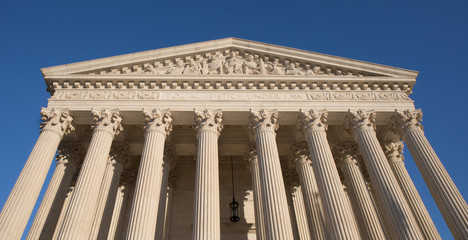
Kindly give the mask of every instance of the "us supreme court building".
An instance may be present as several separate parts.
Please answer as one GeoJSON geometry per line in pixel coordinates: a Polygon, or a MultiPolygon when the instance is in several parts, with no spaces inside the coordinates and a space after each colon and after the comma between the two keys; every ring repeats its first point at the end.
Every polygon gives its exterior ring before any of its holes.
{"type": "Polygon", "coordinates": [[[468,239],[468,206],[424,134],[421,110],[416,109],[410,96],[419,72],[236,38],[222,39],[44,68],[42,72],[50,95],[47,107],[42,109],[41,133],[0,214],[0,240],[20,239],[30,218],[34,219],[26,239],[179,239],[183,240],[252,239],[284,240],[299,239],[441,239],[439,234],[405,167],[402,151],[407,147],[455,239],[468,239]],[[47,189],[36,214],[31,215],[42,187],[47,189]],[[46,175],[53,164],[55,168],[50,183],[45,183],[46,175]]]}

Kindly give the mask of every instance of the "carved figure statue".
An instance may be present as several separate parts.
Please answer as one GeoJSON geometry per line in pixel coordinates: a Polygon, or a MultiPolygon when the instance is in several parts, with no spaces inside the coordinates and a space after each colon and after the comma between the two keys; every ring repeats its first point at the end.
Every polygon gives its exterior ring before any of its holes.
{"type": "Polygon", "coordinates": [[[283,75],[284,73],[282,69],[280,68],[279,63],[279,59],[276,59],[272,62],[274,63],[269,62],[268,61],[267,66],[268,64],[267,69],[270,73],[272,75],[283,75]]]}
{"type": "Polygon", "coordinates": [[[186,74],[197,75],[201,74],[201,66],[198,62],[197,64],[193,59],[190,59],[188,64],[186,64],[184,69],[182,73],[182,74],[186,74]]]}
{"type": "Polygon", "coordinates": [[[290,63],[288,67],[287,65],[285,72],[285,75],[301,75],[301,73],[294,63],[290,63]]]}
{"type": "Polygon", "coordinates": [[[243,73],[242,68],[242,61],[236,58],[237,56],[235,52],[231,52],[229,56],[223,62],[223,69],[225,74],[241,74],[243,73]]]}
{"type": "Polygon", "coordinates": [[[243,70],[244,74],[260,74],[260,68],[254,60],[254,57],[251,55],[250,54],[247,58],[247,60],[243,62],[243,70]]]}
{"type": "Polygon", "coordinates": [[[221,74],[222,70],[222,66],[221,61],[223,60],[218,60],[216,55],[211,55],[208,61],[207,60],[207,64],[209,72],[208,74],[221,74]]]}
{"type": "Polygon", "coordinates": [[[178,60],[175,65],[171,66],[166,72],[166,74],[179,75],[181,75],[184,69],[182,60],[178,60]]]}
{"type": "Polygon", "coordinates": [[[313,69],[314,74],[316,75],[323,74],[323,71],[321,71],[321,67],[319,66],[315,66],[313,69]]]}
{"type": "Polygon", "coordinates": [[[200,68],[201,66],[200,72],[202,75],[206,75],[210,73],[208,64],[207,60],[203,59],[202,60],[200,64],[200,68]]]}

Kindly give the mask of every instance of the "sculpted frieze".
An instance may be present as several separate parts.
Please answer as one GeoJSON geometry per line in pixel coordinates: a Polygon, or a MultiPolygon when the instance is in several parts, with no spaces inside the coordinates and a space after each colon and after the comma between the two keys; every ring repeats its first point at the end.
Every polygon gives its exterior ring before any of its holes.
{"type": "Polygon", "coordinates": [[[218,92],[212,91],[208,92],[194,91],[168,91],[146,90],[104,91],[99,90],[65,89],[55,90],[51,100],[174,100],[178,101],[205,100],[234,101],[412,101],[405,92],[386,91],[379,92],[325,91],[315,92],[311,91],[297,92],[276,92],[272,91],[266,92],[242,92],[238,91],[224,92],[218,92]]]}
{"type": "Polygon", "coordinates": [[[348,76],[352,77],[377,76],[376,74],[333,66],[293,59],[284,59],[279,56],[268,56],[264,54],[243,52],[233,49],[226,49],[226,50],[193,55],[195,56],[183,56],[174,58],[115,68],[104,69],[94,72],[90,72],[87,74],[96,75],[114,75],[119,74],[148,75],[275,75],[330,76],[348,76]]]}

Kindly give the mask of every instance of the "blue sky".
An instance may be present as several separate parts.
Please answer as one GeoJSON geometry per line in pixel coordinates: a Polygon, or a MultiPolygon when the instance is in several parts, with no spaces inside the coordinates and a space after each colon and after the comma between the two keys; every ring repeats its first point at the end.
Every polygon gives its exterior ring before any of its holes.
{"type": "MultiPolygon", "coordinates": [[[[468,38],[468,1],[404,1],[388,2],[380,1],[330,2],[220,1],[174,1],[162,3],[155,1],[18,1],[3,1],[0,8],[0,58],[1,82],[4,90],[0,97],[3,104],[3,115],[0,119],[2,128],[0,138],[1,167],[0,172],[0,207],[4,204],[39,134],[40,108],[46,106],[48,95],[40,68],[117,55],[227,37],[236,37],[393,66],[420,71],[412,96],[417,108],[423,109],[426,135],[464,197],[468,197],[466,149],[468,131],[466,127],[467,109],[466,90],[468,86],[467,70],[468,38]]],[[[408,151],[405,152],[406,166],[444,240],[452,237],[408,151]]]]}

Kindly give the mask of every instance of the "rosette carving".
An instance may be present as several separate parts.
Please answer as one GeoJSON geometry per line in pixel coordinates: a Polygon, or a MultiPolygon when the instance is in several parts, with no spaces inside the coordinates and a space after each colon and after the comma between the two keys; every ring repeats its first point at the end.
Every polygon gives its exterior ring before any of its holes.
{"type": "Polygon", "coordinates": [[[168,136],[172,130],[172,121],[171,112],[169,111],[162,111],[158,109],[146,110],[144,108],[143,112],[145,120],[146,125],[145,126],[146,131],[159,131],[164,133],[168,136]]]}
{"type": "Polygon", "coordinates": [[[300,115],[298,119],[299,123],[300,130],[304,135],[306,132],[313,131],[326,131],[328,127],[327,121],[328,113],[324,110],[319,111],[312,109],[307,112],[301,111],[300,110],[300,115]]]}
{"type": "Polygon", "coordinates": [[[404,156],[402,155],[404,147],[404,146],[403,142],[399,141],[400,142],[390,142],[383,144],[383,149],[389,161],[389,162],[393,162],[404,161],[404,156]]]}
{"type": "Polygon", "coordinates": [[[346,123],[346,127],[347,131],[351,134],[355,131],[359,132],[366,131],[374,131],[375,129],[376,113],[372,110],[368,110],[359,109],[359,110],[354,112],[350,110],[349,110],[348,114],[345,119],[346,123]]]}
{"type": "Polygon", "coordinates": [[[416,130],[422,130],[424,129],[421,123],[423,114],[422,113],[420,109],[416,110],[408,110],[410,109],[402,111],[396,110],[395,109],[396,114],[391,118],[393,130],[404,136],[409,132],[416,130]]]}
{"type": "Polygon", "coordinates": [[[278,113],[276,110],[270,111],[264,110],[266,109],[262,109],[258,111],[252,111],[251,109],[250,116],[250,122],[249,129],[254,136],[256,132],[265,131],[270,131],[275,132],[278,130],[279,126],[277,122],[278,122],[278,113]]]}
{"type": "Polygon", "coordinates": [[[223,128],[222,119],[222,111],[218,110],[217,111],[213,111],[206,109],[202,111],[196,110],[194,111],[195,115],[194,116],[195,123],[194,127],[197,132],[199,133],[203,131],[211,131],[215,132],[219,135],[223,128]]]}
{"type": "Polygon", "coordinates": [[[69,109],[46,108],[42,108],[41,112],[42,118],[41,117],[42,122],[40,126],[41,130],[50,130],[54,131],[58,133],[62,136],[69,133],[75,129],[71,123],[74,117],[71,117],[69,109]]]}
{"type": "Polygon", "coordinates": [[[98,110],[92,109],[92,113],[95,123],[93,127],[96,130],[104,130],[116,135],[123,131],[123,128],[121,124],[122,119],[121,117],[120,110],[118,109],[114,110],[104,109],[98,110]]]}

